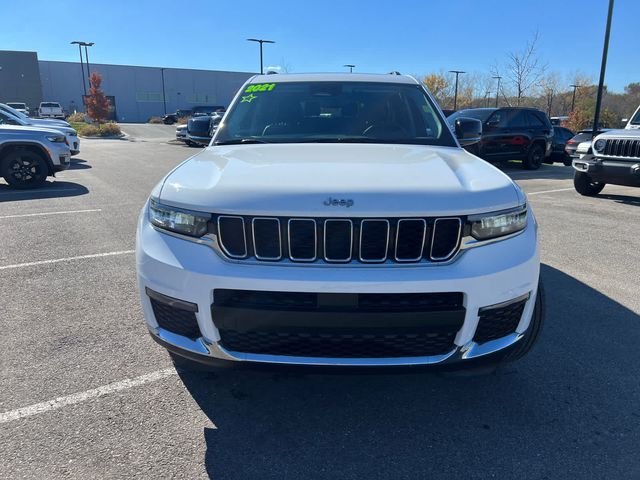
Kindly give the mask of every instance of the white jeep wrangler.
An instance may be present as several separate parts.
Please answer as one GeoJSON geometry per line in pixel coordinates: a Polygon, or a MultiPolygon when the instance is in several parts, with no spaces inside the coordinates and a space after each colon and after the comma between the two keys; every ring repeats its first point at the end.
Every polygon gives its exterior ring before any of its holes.
{"type": "Polygon", "coordinates": [[[353,367],[439,365],[472,366],[486,360],[492,364],[521,357],[533,346],[543,323],[543,297],[539,282],[539,261],[536,221],[522,191],[506,174],[460,147],[478,141],[482,124],[476,119],[459,118],[452,133],[435,101],[423,85],[411,77],[397,75],[307,74],[256,76],[243,85],[223,119],[209,147],[178,166],[155,187],[139,218],[137,238],[137,271],[144,315],[152,337],[171,352],[174,361],[184,363],[184,358],[204,363],[245,362],[353,367]]]}
{"type": "Polygon", "coordinates": [[[579,159],[574,159],[572,164],[574,169],[574,185],[578,193],[587,196],[596,195],[602,191],[607,184],[640,187],[640,105],[624,129],[609,130],[597,136],[590,143],[584,142],[578,146],[579,159]]]}

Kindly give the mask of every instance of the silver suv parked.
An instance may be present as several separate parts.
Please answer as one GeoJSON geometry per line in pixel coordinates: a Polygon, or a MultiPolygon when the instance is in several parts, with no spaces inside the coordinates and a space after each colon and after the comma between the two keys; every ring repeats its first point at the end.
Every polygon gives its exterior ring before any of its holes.
{"type": "Polygon", "coordinates": [[[69,168],[71,152],[65,135],[56,130],[40,127],[5,125],[0,118],[0,174],[10,186],[22,189],[42,186],[46,181],[47,176],[53,176],[57,172],[69,168]]]}

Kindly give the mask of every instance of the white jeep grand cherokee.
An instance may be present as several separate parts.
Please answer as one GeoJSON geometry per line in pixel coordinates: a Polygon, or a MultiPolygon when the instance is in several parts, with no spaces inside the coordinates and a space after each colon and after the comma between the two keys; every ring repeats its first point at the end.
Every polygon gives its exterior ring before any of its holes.
{"type": "Polygon", "coordinates": [[[143,310],[151,336],[170,351],[175,362],[189,363],[186,359],[207,363],[241,362],[349,366],[450,365],[466,366],[519,358],[531,348],[544,322],[536,223],[522,190],[503,173],[460,147],[478,140],[482,130],[479,120],[459,118],[452,133],[432,97],[416,79],[400,75],[307,74],[255,76],[240,89],[208,148],[180,164],[155,187],[140,216],[137,237],[137,268],[143,310]]]}

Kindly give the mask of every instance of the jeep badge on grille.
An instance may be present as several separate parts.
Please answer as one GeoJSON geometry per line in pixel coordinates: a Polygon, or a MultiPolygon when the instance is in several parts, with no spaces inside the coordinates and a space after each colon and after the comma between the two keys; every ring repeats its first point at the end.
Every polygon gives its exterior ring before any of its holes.
{"type": "Polygon", "coordinates": [[[324,205],[329,206],[340,206],[349,208],[354,205],[354,201],[351,199],[340,199],[329,197],[323,202],[324,205]]]}

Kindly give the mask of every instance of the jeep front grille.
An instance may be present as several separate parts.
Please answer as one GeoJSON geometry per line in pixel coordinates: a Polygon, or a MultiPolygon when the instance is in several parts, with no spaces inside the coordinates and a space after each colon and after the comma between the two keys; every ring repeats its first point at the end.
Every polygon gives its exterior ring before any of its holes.
{"type": "Polygon", "coordinates": [[[302,262],[346,263],[350,262],[371,263],[398,262],[402,263],[441,262],[451,259],[459,249],[463,223],[461,218],[370,218],[364,219],[346,218],[292,218],[258,217],[219,215],[214,223],[221,251],[228,257],[234,259],[253,259],[266,262],[287,261],[302,262]]]}
{"type": "Polygon", "coordinates": [[[607,139],[605,143],[605,147],[603,151],[604,155],[616,157],[621,157],[640,158],[640,140],[626,139],[607,139]]]}

